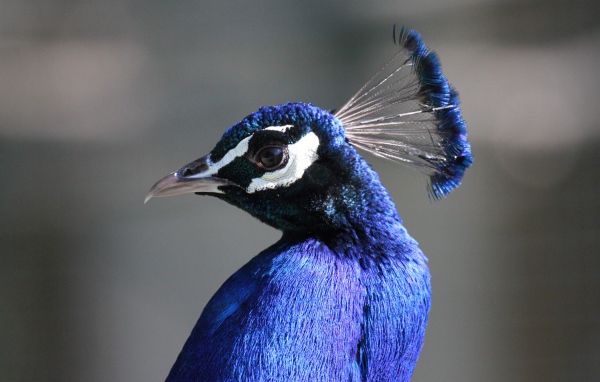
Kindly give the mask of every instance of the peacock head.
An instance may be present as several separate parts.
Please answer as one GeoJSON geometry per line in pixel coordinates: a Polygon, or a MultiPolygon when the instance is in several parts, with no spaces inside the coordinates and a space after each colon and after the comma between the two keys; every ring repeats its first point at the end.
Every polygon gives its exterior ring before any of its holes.
{"type": "Polygon", "coordinates": [[[264,222],[278,229],[289,231],[304,231],[327,230],[341,224],[341,210],[346,210],[350,199],[340,197],[348,194],[348,189],[357,187],[355,169],[351,163],[359,156],[345,139],[345,131],[340,121],[330,113],[310,104],[300,103],[288,103],[280,106],[263,107],[228,129],[220,140],[209,154],[188,164],[157,182],[146,197],[146,201],[152,197],[192,193],[215,196],[243,209],[264,222]]]}

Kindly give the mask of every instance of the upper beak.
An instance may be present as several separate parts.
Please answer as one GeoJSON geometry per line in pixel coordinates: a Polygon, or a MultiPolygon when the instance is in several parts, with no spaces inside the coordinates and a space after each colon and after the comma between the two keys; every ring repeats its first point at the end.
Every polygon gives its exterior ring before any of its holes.
{"type": "Polygon", "coordinates": [[[224,193],[217,187],[222,186],[235,186],[236,184],[227,180],[211,176],[209,171],[208,157],[206,156],[186,165],[179,170],[164,177],[154,184],[145,198],[144,204],[153,197],[157,197],[177,195],[187,193],[205,192],[208,193],[224,193]]]}

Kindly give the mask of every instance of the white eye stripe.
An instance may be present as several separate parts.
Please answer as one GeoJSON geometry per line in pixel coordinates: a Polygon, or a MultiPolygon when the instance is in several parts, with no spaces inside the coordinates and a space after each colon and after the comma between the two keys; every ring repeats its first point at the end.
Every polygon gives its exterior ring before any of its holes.
{"type": "MultiPolygon", "coordinates": [[[[249,142],[253,135],[249,136],[240,141],[236,147],[228,151],[218,162],[214,163],[210,160],[210,155],[209,158],[209,167],[208,171],[193,175],[189,176],[190,179],[208,177],[215,174],[222,168],[226,166],[234,160],[235,158],[244,156],[248,150],[248,146],[249,142]]],[[[263,129],[264,130],[268,130],[284,132],[293,127],[293,125],[285,125],[281,126],[270,126],[263,129]]]]}
{"type": "Polygon", "coordinates": [[[246,191],[250,193],[267,189],[271,189],[288,186],[301,178],[308,167],[318,159],[317,151],[319,144],[319,139],[312,131],[295,143],[288,146],[289,159],[285,167],[275,171],[265,173],[262,177],[253,179],[246,191]]]}
{"type": "Polygon", "coordinates": [[[294,126],[292,125],[286,125],[282,126],[270,126],[263,129],[264,130],[271,130],[276,131],[285,132],[294,126]]]}
{"type": "Polygon", "coordinates": [[[209,162],[209,167],[208,171],[189,176],[189,178],[203,178],[208,177],[215,174],[222,168],[226,166],[234,160],[235,158],[243,156],[248,150],[248,145],[250,140],[252,136],[249,136],[240,141],[236,147],[230,150],[217,162],[213,163],[209,156],[208,160],[209,162]]]}
{"type": "MultiPolygon", "coordinates": [[[[288,161],[285,167],[275,171],[267,172],[259,178],[254,178],[246,190],[249,194],[262,190],[288,186],[301,178],[308,167],[318,159],[317,151],[319,144],[319,139],[312,131],[303,137],[298,141],[288,146],[288,161]]],[[[230,150],[218,161],[214,162],[208,157],[209,169],[204,172],[189,176],[189,179],[210,177],[229,164],[238,157],[242,157],[248,152],[251,135],[240,141],[236,147],[230,150]]],[[[270,126],[262,130],[270,130],[284,132],[293,127],[293,125],[286,125],[284,126],[270,126]]]]}
{"type": "MultiPolygon", "coordinates": [[[[209,167],[208,171],[193,175],[189,176],[190,179],[203,178],[216,174],[221,169],[231,163],[235,158],[240,157],[245,155],[248,150],[248,143],[252,137],[252,135],[243,139],[233,148],[226,153],[218,162],[214,163],[208,157],[209,163],[209,167]]],[[[285,125],[283,126],[272,126],[266,127],[262,130],[269,130],[285,132],[295,125],[285,125]]]]}

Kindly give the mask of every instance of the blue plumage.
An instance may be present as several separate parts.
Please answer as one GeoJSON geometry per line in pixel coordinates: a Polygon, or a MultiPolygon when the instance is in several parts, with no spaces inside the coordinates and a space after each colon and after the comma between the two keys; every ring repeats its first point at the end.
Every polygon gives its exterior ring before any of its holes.
{"type": "Polygon", "coordinates": [[[425,257],[403,226],[392,200],[378,176],[359,154],[354,146],[400,161],[420,165],[430,177],[430,190],[435,198],[444,196],[460,183],[464,171],[472,162],[464,121],[460,116],[457,95],[441,73],[437,58],[427,51],[416,32],[403,31],[400,35],[402,65],[362,90],[335,115],[310,104],[294,103],[262,108],[228,129],[210,154],[165,177],[154,186],[148,197],[192,192],[215,196],[243,209],[264,222],[282,231],[282,239],[259,254],[227,280],[208,303],[168,376],[167,381],[406,381],[410,378],[423,343],[430,302],[430,278],[425,257]],[[398,80],[392,78],[403,70],[405,74],[398,80]]]}

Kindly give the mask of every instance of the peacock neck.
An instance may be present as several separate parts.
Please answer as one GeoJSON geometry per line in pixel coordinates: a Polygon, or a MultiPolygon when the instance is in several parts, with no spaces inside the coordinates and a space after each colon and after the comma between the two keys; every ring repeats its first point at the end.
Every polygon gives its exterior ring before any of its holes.
{"type": "MultiPolygon", "coordinates": [[[[324,225],[300,234],[320,241],[327,245],[332,251],[342,257],[349,257],[360,259],[366,264],[375,261],[386,261],[391,256],[411,257],[422,256],[419,251],[415,255],[416,242],[408,234],[403,226],[402,221],[388,192],[381,183],[378,176],[353,148],[349,147],[343,154],[345,158],[341,163],[352,164],[344,169],[340,169],[340,173],[346,179],[342,182],[332,185],[327,198],[321,203],[324,225]]],[[[283,236],[291,238],[299,236],[298,232],[288,231],[283,236]]]]}

